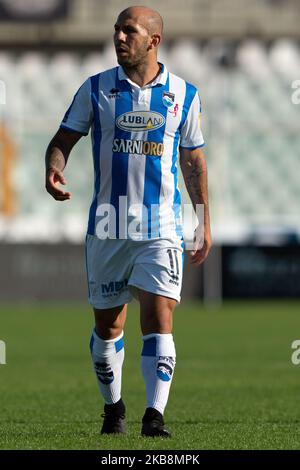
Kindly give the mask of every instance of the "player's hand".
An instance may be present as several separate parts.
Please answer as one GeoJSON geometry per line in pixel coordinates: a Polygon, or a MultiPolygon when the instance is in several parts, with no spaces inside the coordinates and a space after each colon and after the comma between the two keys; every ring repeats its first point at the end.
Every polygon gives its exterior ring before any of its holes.
{"type": "Polygon", "coordinates": [[[208,226],[203,229],[200,225],[196,229],[194,234],[193,249],[190,254],[190,260],[191,264],[200,265],[207,257],[209,252],[212,245],[212,241],[210,229],[208,226]]]}
{"type": "Polygon", "coordinates": [[[51,168],[46,171],[46,189],[49,194],[56,200],[58,201],[62,201],[67,200],[71,198],[71,194],[72,193],[63,191],[59,186],[59,184],[65,185],[66,181],[61,171],[55,168],[51,168]]]}

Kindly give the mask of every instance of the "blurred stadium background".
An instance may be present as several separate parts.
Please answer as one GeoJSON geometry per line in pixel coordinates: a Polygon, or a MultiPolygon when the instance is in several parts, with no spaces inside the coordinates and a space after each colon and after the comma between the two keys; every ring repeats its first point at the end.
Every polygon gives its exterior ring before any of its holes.
{"type": "MultiPolygon", "coordinates": [[[[0,448],[160,448],[164,449],[237,448],[299,448],[299,370],[291,362],[291,344],[299,335],[299,302],[300,290],[300,181],[299,99],[291,100],[300,76],[300,2],[296,0],[152,0],[132,3],[146,4],[160,11],[165,21],[165,38],[159,57],[170,70],[197,85],[202,99],[203,113],[202,120],[209,174],[210,205],[214,247],[204,267],[193,269],[186,261],[183,297],[175,322],[175,330],[178,359],[172,394],[167,412],[167,421],[175,432],[175,439],[167,443],[147,443],[137,439],[144,402],[142,379],[138,375],[139,356],[137,306],[133,304],[126,329],[127,344],[124,377],[124,394],[128,405],[130,434],[127,440],[99,441],[99,400],[87,349],[92,319],[88,312],[83,245],[93,182],[92,162],[89,138],[82,139],[72,152],[66,173],[73,200],[62,204],[55,202],[44,190],[44,156],[46,147],[57,128],[76,90],[86,77],[116,64],[112,41],[113,25],[117,15],[129,2],[121,0],[0,0],[0,339],[7,343],[7,366],[0,366],[0,448]]],[[[183,202],[189,202],[182,181],[183,202]]]]}
{"type": "MultiPolygon", "coordinates": [[[[198,297],[217,302],[226,297],[297,297],[300,293],[299,209],[300,205],[300,161],[299,106],[292,103],[293,83],[300,75],[299,27],[300,5],[297,0],[256,0],[250,3],[245,0],[186,0],[183,7],[181,2],[172,0],[153,0],[148,4],[160,11],[165,20],[165,39],[160,51],[160,58],[170,70],[197,85],[202,99],[204,132],[209,173],[210,198],[214,245],[213,252],[202,270],[190,270],[186,262],[184,297],[198,297]]],[[[72,300],[85,299],[86,291],[82,260],[88,208],[92,194],[93,173],[89,138],[82,140],[73,151],[66,174],[73,198],[71,203],[57,204],[45,193],[43,160],[45,150],[76,90],[86,77],[116,64],[112,40],[113,26],[117,13],[129,4],[125,1],[76,0],[12,1],[1,0],[0,5],[0,78],[1,82],[0,129],[1,141],[0,154],[1,174],[0,197],[0,298],[5,299],[43,300],[55,298],[72,300]],[[57,284],[57,276],[69,277],[65,284],[57,284]]],[[[183,188],[183,202],[189,201],[183,188]]]]}

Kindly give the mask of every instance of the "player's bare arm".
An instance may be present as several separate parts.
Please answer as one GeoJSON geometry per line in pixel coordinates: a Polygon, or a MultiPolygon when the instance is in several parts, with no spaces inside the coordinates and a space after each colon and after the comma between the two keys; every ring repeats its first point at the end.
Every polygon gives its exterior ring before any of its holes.
{"type": "Polygon", "coordinates": [[[191,252],[191,263],[198,265],[202,263],[206,258],[212,245],[209,212],[208,192],[207,171],[206,161],[204,153],[200,147],[193,150],[182,148],[180,148],[180,165],[187,190],[194,208],[195,210],[197,204],[203,204],[204,210],[204,236],[203,245],[201,240],[201,246],[195,246],[195,250],[191,252]]]}
{"type": "Polygon", "coordinates": [[[46,184],[45,184],[47,192],[55,199],[59,201],[67,200],[71,198],[71,192],[63,191],[59,186],[59,184],[65,185],[66,181],[63,172],[66,165],[70,153],[72,149],[82,136],[82,134],[78,132],[65,130],[66,129],[59,129],[48,145],[45,158],[46,168],[46,184]]]}

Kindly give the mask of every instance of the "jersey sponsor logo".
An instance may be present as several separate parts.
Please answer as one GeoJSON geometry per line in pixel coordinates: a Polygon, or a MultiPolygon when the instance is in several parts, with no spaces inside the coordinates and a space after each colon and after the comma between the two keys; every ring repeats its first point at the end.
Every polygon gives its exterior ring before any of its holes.
{"type": "Polygon", "coordinates": [[[157,112],[149,111],[131,111],[125,113],[121,115],[116,119],[116,123],[117,127],[121,129],[129,132],[133,132],[152,131],[157,129],[161,127],[165,124],[165,120],[164,116],[157,112]]]}
{"type": "Polygon", "coordinates": [[[120,153],[125,153],[142,155],[146,155],[157,156],[161,157],[164,151],[164,147],[163,143],[152,142],[140,140],[120,139],[115,138],[113,142],[113,152],[120,153]]]}
{"type": "Polygon", "coordinates": [[[163,103],[167,108],[172,107],[175,101],[175,94],[164,90],[162,98],[163,103]]]}
{"type": "Polygon", "coordinates": [[[110,91],[110,94],[107,96],[111,99],[116,98],[120,98],[120,90],[116,88],[112,88],[110,91]]]}
{"type": "Polygon", "coordinates": [[[179,107],[178,103],[177,102],[172,110],[168,110],[168,114],[169,113],[174,117],[178,116],[177,115],[177,114],[179,107]]]}

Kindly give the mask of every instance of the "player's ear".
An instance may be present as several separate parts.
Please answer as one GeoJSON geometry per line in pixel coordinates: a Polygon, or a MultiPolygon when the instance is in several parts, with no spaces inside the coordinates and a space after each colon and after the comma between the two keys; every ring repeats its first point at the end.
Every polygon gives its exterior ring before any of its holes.
{"type": "Polygon", "coordinates": [[[159,34],[154,34],[151,36],[150,49],[154,49],[158,47],[161,41],[161,35],[159,34]]]}

